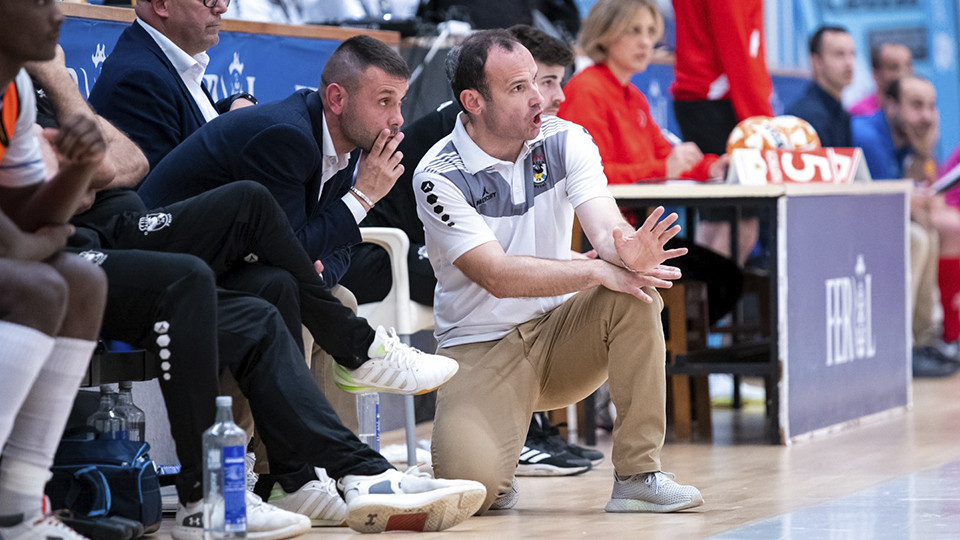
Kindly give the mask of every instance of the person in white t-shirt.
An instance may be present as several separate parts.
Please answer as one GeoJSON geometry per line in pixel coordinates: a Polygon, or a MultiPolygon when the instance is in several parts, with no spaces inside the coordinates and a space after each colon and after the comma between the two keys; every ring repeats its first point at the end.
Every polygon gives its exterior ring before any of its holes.
{"type": "Polygon", "coordinates": [[[454,94],[463,108],[453,132],[430,149],[420,163],[413,180],[419,215],[424,225],[428,255],[438,279],[434,302],[436,331],[441,353],[460,362],[460,372],[439,391],[432,446],[434,470],[439,477],[469,478],[486,484],[487,497],[481,510],[511,507],[516,501],[516,485],[511,482],[532,411],[562,407],[588,396],[609,376],[611,397],[619,412],[613,432],[614,489],[607,512],[669,512],[701,505],[703,497],[695,487],[679,485],[659,470],[665,427],[665,351],[660,316],[662,302],[654,287],[669,287],[681,272],[663,262],[686,253],[685,249],[664,249],[664,244],[679,232],[675,213],[661,220],[665,210],[658,208],[636,231],[625,222],[606,186],[599,151],[583,128],[555,117],[541,116],[543,100],[535,81],[537,68],[532,55],[507,32],[494,30],[476,33],[448,55],[447,68],[454,94]],[[600,258],[571,261],[570,247],[574,213],[600,258]]]}

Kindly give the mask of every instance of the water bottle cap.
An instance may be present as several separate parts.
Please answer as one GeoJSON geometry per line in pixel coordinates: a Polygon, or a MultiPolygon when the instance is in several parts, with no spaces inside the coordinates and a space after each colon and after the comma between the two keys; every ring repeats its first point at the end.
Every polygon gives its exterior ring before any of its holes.
{"type": "Polygon", "coordinates": [[[132,381],[121,381],[119,384],[119,388],[122,389],[132,389],[133,383],[132,381]]]}
{"type": "Polygon", "coordinates": [[[219,406],[232,406],[232,396],[218,396],[216,399],[216,404],[219,408],[219,406]]]}

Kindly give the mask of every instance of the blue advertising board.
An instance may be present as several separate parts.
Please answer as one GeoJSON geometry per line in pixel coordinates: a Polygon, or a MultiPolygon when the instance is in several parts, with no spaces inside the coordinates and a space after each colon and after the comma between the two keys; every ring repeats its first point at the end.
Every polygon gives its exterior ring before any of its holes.
{"type": "Polygon", "coordinates": [[[786,335],[785,361],[786,437],[790,438],[904,405],[908,402],[909,327],[904,307],[906,300],[905,230],[906,216],[905,194],[865,194],[854,197],[840,195],[786,197],[785,206],[786,263],[779,266],[786,275],[785,285],[787,297],[785,319],[780,326],[786,335]]]}
{"type": "MultiPolygon", "coordinates": [[[[215,101],[241,91],[256,95],[261,102],[277,101],[304,87],[316,88],[319,83],[320,73],[327,60],[339,44],[336,40],[303,38],[238,32],[220,31],[220,43],[209,50],[210,62],[205,75],[205,81],[215,101]]],[[[76,76],[81,93],[87,97],[98,77],[103,62],[112,51],[119,36],[130,23],[69,17],[62,27],[60,42],[65,52],[67,66],[76,76]]]]}

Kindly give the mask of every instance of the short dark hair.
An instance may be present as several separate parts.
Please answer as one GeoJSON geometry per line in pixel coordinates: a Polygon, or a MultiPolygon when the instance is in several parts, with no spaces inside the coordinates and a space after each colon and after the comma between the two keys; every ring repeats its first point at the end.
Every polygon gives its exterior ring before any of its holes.
{"type": "Polygon", "coordinates": [[[529,50],[536,61],[545,65],[566,67],[573,64],[574,58],[571,49],[561,41],[538,29],[525,24],[517,24],[506,30],[522,45],[529,50]]]}
{"type": "Polygon", "coordinates": [[[884,97],[895,102],[899,103],[901,95],[903,81],[910,79],[921,81],[929,83],[929,80],[924,77],[914,74],[909,75],[904,75],[903,77],[894,80],[889,83],[884,91],[884,97]]]}
{"type": "Polygon", "coordinates": [[[810,38],[808,44],[809,52],[811,56],[814,55],[821,56],[823,35],[827,33],[838,33],[849,34],[848,28],[836,25],[820,25],[810,38]]]}
{"type": "MultiPolygon", "coordinates": [[[[875,71],[879,70],[881,66],[881,54],[884,46],[901,46],[910,48],[901,43],[891,42],[881,42],[873,45],[870,51],[870,60],[871,68],[875,71]]],[[[912,51],[911,56],[912,58],[912,51]]]]}
{"type": "Polygon", "coordinates": [[[369,67],[375,67],[394,77],[406,79],[410,79],[410,71],[407,65],[397,52],[382,42],[368,36],[358,35],[348,39],[339,45],[325,65],[321,74],[321,89],[325,89],[329,84],[336,83],[342,85],[349,91],[355,91],[361,74],[369,67]]]}
{"type": "Polygon", "coordinates": [[[445,69],[455,98],[463,109],[460,94],[467,89],[477,90],[485,99],[491,99],[485,71],[485,64],[490,50],[496,46],[511,53],[520,44],[510,33],[502,29],[478,31],[448,53],[445,62],[445,69]]]}

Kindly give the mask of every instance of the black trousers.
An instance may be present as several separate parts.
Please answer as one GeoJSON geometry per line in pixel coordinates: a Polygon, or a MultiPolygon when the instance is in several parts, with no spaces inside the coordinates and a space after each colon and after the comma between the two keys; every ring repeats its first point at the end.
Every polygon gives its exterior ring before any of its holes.
{"type": "Polygon", "coordinates": [[[303,318],[318,342],[357,365],[365,360],[373,332],[363,319],[358,319],[326,290],[272,196],[259,184],[246,182],[233,184],[149,213],[137,207],[137,196],[119,194],[76,220],[90,229],[75,246],[78,250],[101,250],[113,291],[110,318],[105,321],[103,334],[159,351],[146,327],[152,327],[153,308],[141,289],[177,281],[174,277],[156,279],[157,269],[183,265],[196,275],[188,294],[167,288],[155,295],[181,307],[175,323],[167,319],[168,327],[194,331],[191,338],[178,339],[178,344],[201,339],[203,348],[191,347],[193,354],[170,355],[170,379],[161,381],[170,416],[179,455],[185,470],[177,484],[182,502],[199,498],[200,435],[213,422],[213,397],[219,389],[213,360],[232,371],[249,401],[260,434],[268,450],[272,470],[282,473],[301,471],[311,466],[325,467],[335,479],[346,474],[376,474],[391,467],[380,455],[370,450],[342,425],[316,384],[302,359],[302,349],[291,335],[288,321],[267,301],[245,293],[215,287],[215,277],[238,273],[246,283],[258,281],[255,272],[289,272],[300,288],[303,318]],[[194,368],[205,374],[194,381],[187,375],[194,368]],[[174,378],[173,366],[188,372],[174,378]],[[141,253],[139,264],[127,253],[141,253]],[[140,311],[126,308],[126,304],[140,304],[140,311]],[[124,265],[115,264],[126,257],[130,262],[124,265]],[[195,307],[194,295],[202,306],[195,307]]]}
{"type": "MultiPolygon", "coordinates": [[[[265,265],[288,273],[298,285],[301,320],[319,345],[345,367],[356,368],[368,359],[367,352],[375,334],[365,320],[356,316],[331,294],[315,271],[312,262],[293,232],[285,215],[268,190],[258,183],[246,181],[232,183],[181,202],[148,211],[128,210],[113,214],[98,223],[74,222],[95,230],[100,236],[105,248],[130,248],[193,254],[207,262],[224,285],[250,284],[259,270],[250,270],[251,265],[265,265]]],[[[297,314],[284,313],[288,328],[299,333],[299,324],[291,325],[297,314]]],[[[267,286],[273,280],[261,280],[260,285],[267,286]]],[[[259,292],[246,286],[246,292],[259,292]]]]}
{"type": "MultiPolygon", "coordinates": [[[[385,249],[373,244],[363,242],[352,249],[350,268],[341,279],[339,283],[352,291],[357,299],[358,303],[362,304],[381,301],[386,297],[392,286],[392,278],[389,257],[385,249]]],[[[420,257],[420,251],[425,247],[421,244],[411,243],[408,255],[409,285],[411,299],[423,305],[432,306],[437,281],[427,256],[420,257]]]]}

